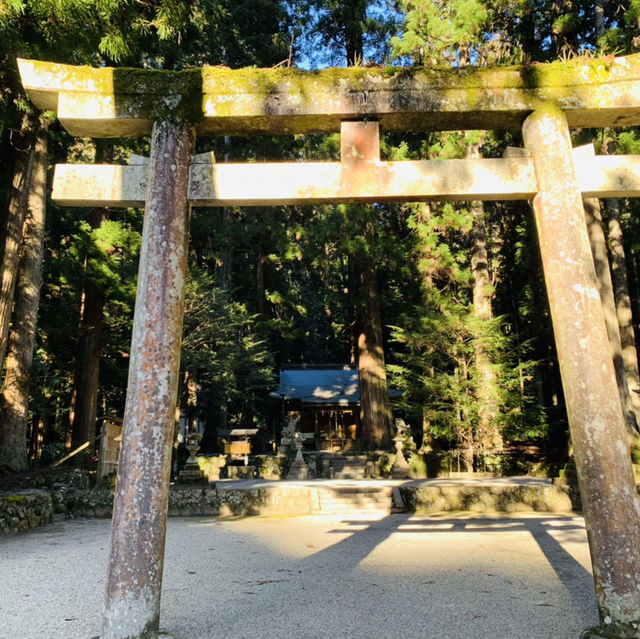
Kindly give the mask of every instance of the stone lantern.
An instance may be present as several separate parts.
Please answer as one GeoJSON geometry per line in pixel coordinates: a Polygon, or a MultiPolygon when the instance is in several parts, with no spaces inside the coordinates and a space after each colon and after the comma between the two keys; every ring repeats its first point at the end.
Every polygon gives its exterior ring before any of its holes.
{"type": "Polygon", "coordinates": [[[403,419],[396,419],[396,425],[397,433],[393,440],[395,444],[396,451],[396,455],[392,471],[393,478],[403,479],[408,478],[410,469],[403,452],[403,448],[408,439],[407,434],[408,428],[403,419]]]}
{"type": "Polygon", "coordinates": [[[204,475],[199,466],[196,455],[200,448],[199,443],[202,438],[202,434],[196,431],[189,431],[186,436],[186,447],[190,454],[184,466],[177,479],[178,483],[191,484],[195,484],[208,483],[208,479],[204,475]]]}

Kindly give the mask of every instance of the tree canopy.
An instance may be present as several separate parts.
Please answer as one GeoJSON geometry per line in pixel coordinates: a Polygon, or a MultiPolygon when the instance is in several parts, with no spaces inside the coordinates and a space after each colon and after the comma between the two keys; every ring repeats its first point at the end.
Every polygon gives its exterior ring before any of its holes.
{"type": "MultiPolygon", "coordinates": [[[[362,329],[377,318],[389,384],[405,391],[393,413],[408,420],[424,451],[464,448],[468,463],[480,469],[500,463],[495,455],[516,446],[537,445],[556,461],[566,458],[567,425],[535,232],[527,203],[400,204],[198,209],[193,212],[182,362],[181,406],[206,426],[205,446],[215,452],[217,428],[257,426],[269,435],[281,408],[267,402],[282,365],[356,363],[362,329]],[[361,295],[366,286],[377,307],[364,309],[361,295]],[[364,281],[363,274],[373,272],[377,281],[364,281]]],[[[29,188],[26,159],[40,129],[39,115],[22,92],[15,67],[16,55],[75,64],[181,69],[206,65],[241,67],[379,65],[471,66],[500,65],[632,52],[640,48],[640,3],[634,0],[611,3],[586,1],[384,0],[261,0],[257,2],[219,0],[130,2],[126,0],[6,0],[0,7],[0,130],[2,258],[7,261],[14,191],[29,188]]],[[[43,276],[25,434],[30,463],[49,460],[73,441],[81,410],[76,395],[96,394],[88,419],[123,413],[142,211],[69,209],[48,201],[43,276]],[[79,385],[88,374],[80,364],[90,351],[100,365],[94,390],[79,385]]],[[[502,156],[506,146],[521,146],[520,132],[426,132],[418,134],[383,134],[380,151],[387,160],[502,156]]],[[[329,135],[199,138],[198,151],[213,150],[219,161],[318,160],[339,159],[340,136],[329,135]]],[[[131,153],[148,154],[148,139],[115,140],[107,147],[88,139],[70,137],[56,122],[47,123],[48,162],[126,162],[131,153]]],[[[640,238],[633,200],[604,206],[605,230],[621,229],[632,330],[640,313],[637,262],[640,238]]],[[[637,153],[637,130],[574,131],[576,144],[593,141],[599,152],[637,153]]],[[[3,291],[3,303],[11,310],[15,293],[3,291]]]]}

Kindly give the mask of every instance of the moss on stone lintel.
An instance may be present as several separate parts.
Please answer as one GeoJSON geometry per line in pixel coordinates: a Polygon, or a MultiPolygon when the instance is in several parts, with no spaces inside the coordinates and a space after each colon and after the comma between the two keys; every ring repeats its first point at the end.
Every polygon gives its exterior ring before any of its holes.
{"type": "Polygon", "coordinates": [[[596,58],[578,57],[570,60],[517,66],[452,68],[448,67],[364,67],[332,68],[308,71],[291,68],[265,68],[249,67],[240,69],[212,66],[177,71],[133,68],[96,68],[58,64],[41,61],[21,60],[20,66],[26,88],[33,90],[62,90],[143,96],[148,95],[156,96],[182,94],[195,97],[195,93],[232,94],[248,92],[266,95],[285,90],[296,92],[340,89],[347,91],[405,88],[415,83],[436,88],[466,89],[477,88],[521,88],[573,86],[622,80],[631,77],[640,77],[640,54],[616,58],[609,56],[596,58]]]}
{"type": "Polygon", "coordinates": [[[269,95],[276,91],[334,90],[353,91],[402,88],[410,89],[412,84],[427,85],[433,88],[467,89],[480,88],[523,89],[545,87],[578,86],[619,80],[621,75],[640,77],[640,54],[618,58],[607,56],[598,58],[578,57],[565,61],[515,66],[454,68],[448,67],[365,67],[331,68],[315,71],[305,71],[292,68],[263,69],[253,67],[235,70],[222,67],[203,67],[203,88],[205,93],[223,94],[245,92],[269,95]]]}
{"type": "Polygon", "coordinates": [[[101,136],[100,118],[123,122],[123,135],[137,135],[149,127],[126,125],[127,122],[171,116],[202,124],[200,132],[216,134],[272,134],[335,130],[341,119],[357,117],[379,119],[383,129],[392,130],[463,128],[510,128],[520,125],[523,115],[551,100],[574,116],[567,116],[572,126],[624,126],[640,123],[640,54],[619,58],[577,58],[567,61],[512,67],[441,69],[409,67],[339,68],[311,71],[286,68],[265,69],[249,68],[234,70],[214,66],[176,71],[125,68],[99,69],[30,61],[19,62],[25,87],[38,107],[51,108],[56,93],[72,96],[66,115],[60,105],[59,116],[72,133],[76,122],[83,135],[91,134],[92,117],[96,118],[94,135],[101,136]]]}

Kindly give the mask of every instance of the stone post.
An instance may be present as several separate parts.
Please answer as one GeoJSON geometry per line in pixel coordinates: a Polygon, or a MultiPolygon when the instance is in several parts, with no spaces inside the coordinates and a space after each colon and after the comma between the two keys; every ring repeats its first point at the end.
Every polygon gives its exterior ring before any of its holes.
{"type": "Polygon", "coordinates": [[[523,125],[524,143],[533,156],[538,184],[538,192],[533,203],[561,373],[590,548],[601,625],[616,629],[618,637],[637,637],[640,618],[640,511],[627,441],[626,428],[616,381],[582,205],[582,200],[574,169],[569,129],[563,112],[553,105],[548,105],[530,115],[523,125]]]}
{"type": "Polygon", "coordinates": [[[187,263],[189,212],[187,193],[189,162],[194,140],[193,128],[187,123],[170,119],[155,122],[152,135],[151,155],[140,261],[122,442],[114,507],[108,569],[105,592],[101,639],[129,639],[156,638],[158,633],[174,419],[178,382],[184,291],[187,263]]]}

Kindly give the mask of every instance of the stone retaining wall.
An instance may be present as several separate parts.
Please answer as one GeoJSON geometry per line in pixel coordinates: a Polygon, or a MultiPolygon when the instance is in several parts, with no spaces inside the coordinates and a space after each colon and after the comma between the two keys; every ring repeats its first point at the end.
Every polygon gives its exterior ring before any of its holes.
{"type": "MultiPolygon", "coordinates": [[[[222,516],[263,515],[284,514],[299,515],[310,514],[313,510],[313,490],[300,487],[286,487],[274,485],[261,488],[236,490],[232,489],[219,490],[213,487],[193,488],[172,487],[169,494],[169,516],[222,516]]],[[[86,490],[76,492],[73,508],[73,512],[77,516],[102,518],[111,516],[113,500],[113,493],[106,490],[86,490]]]]}
{"type": "Polygon", "coordinates": [[[0,534],[13,534],[53,522],[53,506],[50,492],[43,490],[36,491],[25,491],[17,494],[7,495],[0,495],[0,534]]]}
{"type": "MultiPolygon", "coordinates": [[[[564,481],[555,484],[523,485],[461,485],[428,483],[398,487],[405,511],[422,514],[447,511],[504,512],[534,511],[545,512],[568,512],[579,508],[575,489],[564,481]]],[[[266,482],[262,487],[246,489],[217,489],[213,486],[203,487],[171,487],[169,501],[169,516],[215,516],[222,517],[256,515],[306,515],[318,511],[317,488],[266,482]]],[[[0,496],[0,534],[9,534],[50,523],[54,513],[63,513],[67,516],[111,518],[114,494],[110,489],[86,489],[74,490],[69,513],[66,508],[65,494],[55,490],[28,491],[18,494],[0,496]]]]}
{"type": "Polygon", "coordinates": [[[511,512],[532,511],[561,513],[574,510],[569,487],[560,485],[529,485],[513,486],[485,485],[481,486],[463,485],[432,485],[424,484],[417,486],[404,486],[399,488],[406,511],[421,513],[461,511],[467,511],[487,513],[494,512],[511,512]]]}
{"type": "Polygon", "coordinates": [[[191,515],[216,516],[266,515],[281,514],[303,515],[312,513],[312,495],[314,491],[305,488],[283,487],[274,485],[261,488],[236,490],[232,489],[218,490],[214,488],[192,489],[173,488],[170,492],[169,511],[169,516],[187,516],[191,515]]]}

